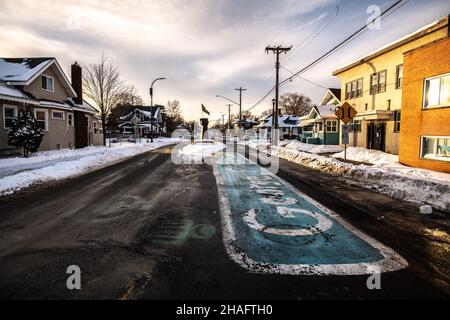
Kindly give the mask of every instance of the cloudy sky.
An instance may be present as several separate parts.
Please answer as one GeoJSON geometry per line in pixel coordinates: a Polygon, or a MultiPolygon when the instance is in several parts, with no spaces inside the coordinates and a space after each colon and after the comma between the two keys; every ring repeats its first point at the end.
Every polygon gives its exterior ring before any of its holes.
{"type": "MultiPolygon", "coordinates": [[[[204,103],[211,112],[211,119],[218,119],[226,110],[226,101],[215,98],[218,93],[237,101],[238,93],[234,89],[241,86],[247,88],[243,101],[244,110],[251,106],[273,87],[275,79],[274,56],[265,54],[264,49],[267,45],[280,45],[293,46],[292,52],[282,57],[280,78],[284,79],[328,50],[366,23],[370,15],[366,12],[370,5],[377,5],[382,10],[393,4],[394,0],[371,1],[345,0],[151,0],[147,1],[53,0],[0,0],[0,57],[15,57],[55,56],[68,74],[70,64],[76,61],[84,65],[96,62],[103,52],[119,65],[123,80],[137,88],[144,100],[149,104],[148,87],[154,78],[164,76],[167,80],[157,83],[154,102],[161,104],[173,99],[181,101],[183,114],[188,119],[198,119],[201,115],[200,103],[204,103]]],[[[406,4],[381,22],[381,29],[368,31],[303,75],[282,88],[282,92],[297,92],[309,95],[314,103],[319,103],[324,91],[323,87],[339,87],[339,81],[331,75],[332,71],[345,64],[450,13],[450,0],[405,0],[406,4]]],[[[252,110],[256,115],[271,107],[271,96],[252,110]]]]}

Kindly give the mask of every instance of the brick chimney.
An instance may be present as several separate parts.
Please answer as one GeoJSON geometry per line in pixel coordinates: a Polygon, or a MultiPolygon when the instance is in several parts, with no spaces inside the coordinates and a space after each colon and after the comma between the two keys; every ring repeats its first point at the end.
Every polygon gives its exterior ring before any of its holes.
{"type": "Polygon", "coordinates": [[[81,105],[83,100],[82,85],[82,69],[80,65],[76,62],[71,66],[71,76],[72,86],[75,91],[77,95],[77,96],[74,100],[76,103],[81,105]]]}

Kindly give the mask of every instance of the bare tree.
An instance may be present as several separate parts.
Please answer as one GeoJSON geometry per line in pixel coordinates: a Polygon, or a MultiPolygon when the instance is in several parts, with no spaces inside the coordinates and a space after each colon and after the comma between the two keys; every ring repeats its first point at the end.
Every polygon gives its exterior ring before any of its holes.
{"type": "Polygon", "coordinates": [[[255,120],[256,118],[257,117],[250,112],[252,111],[247,110],[242,112],[242,116],[243,120],[244,118],[248,120],[255,120]]]}
{"type": "MultiPolygon", "coordinates": [[[[121,94],[124,90],[124,84],[120,78],[120,74],[118,70],[118,66],[114,64],[103,54],[99,62],[95,64],[92,64],[84,68],[86,72],[83,72],[83,90],[87,97],[91,99],[96,105],[100,114],[104,133],[106,126],[106,120],[113,107],[117,105],[121,94]]],[[[106,137],[104,134],[103,139],[104,145],[106,145],[106,137]]]]}
{"type": "Polygon", "coordinates": [[[307,114],[310,110],[312,105],[310,98],[301,94],[295,93],[284,93],[280,98],[279,103],[279,107],[281,110],[282,114],[291,115],[303,116],[307,114]]]}
{"type": "Polygon", "coordinates": [[[184,123],[184,121],[180,108],[180,102],[177,100],[172,100],[174,101],[169,101],[164,109],[164,113],[166,126],[168,132],[171,132],[176,129],[176,127],[184,123]]]}
{"type": "Polygon", "coordinates": [[[260,118],[262,118],[266,116],[271,116],[273,112],[273,110],[271,109],[267,110],[266,110],[261,113],[259,117],[260,118]]]}
{"type": "Polygon", "coordinates": [[[124,90],[120,93],[119,94],[117,103],[117,107],[118,105],[131,106],[142,106],[144,103],[137,90],[134,86],[128,86],[124,88],[124,90]]]}

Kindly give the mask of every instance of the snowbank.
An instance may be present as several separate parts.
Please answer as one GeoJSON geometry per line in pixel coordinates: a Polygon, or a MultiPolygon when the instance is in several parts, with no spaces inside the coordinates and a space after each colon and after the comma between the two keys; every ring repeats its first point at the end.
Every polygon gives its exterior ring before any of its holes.
{"type": "Polygon", "coordinates": [[[218,144],[210,143],[196,143],[194,144],[188,144],[181,149],[180,153],[187,156],[210,156],[213,154],[222,150],[226,147],[223,143],[216,143],[218,144]]]}
{"type": "MultiPolygon", "coordinates": [[[[380,151],[376,150],[372,150],[359,147],[348,147],[347,150],[347,159],[355,161],[364,162],[376,165],[391,165],[398,162],[398,156],[390,154],[380,151]]],[[[333,155],[332,157],[344,159],[344,152],[340,152],[333,155]]]]}
{"type": "MultiPolygon", "coordinates": [[[[320,171],[344,177],[348,181],[390,196],[396,199],[410,201],[422,204],[426,204],[450,213],[450,174],[440,173],[427,170],[406,167],[398,163],[388,161],[391,155],[377,157],[373,155],[369,156],[364,159],[367,162],[373,161],[374,166],[366,165],[356,165],[342,162],[336,159],[309,153],[302,152],[297,150],[284,147],[272,147],[270,151],[271,153],[280,157],[320,171]]],[[[265,145],[252,144],[251,147],[258,148],[262,150],[266,149],[265,145]]],[[[362,157],[355,157],[355,160],[362,161],[362,157]]],[[[355,154],[364,154],[355,150],[355,154]]]]}
{"type": "Polygon", "coordinates": [[[28,158],[14,158],[0,159],[0,195],[8,195],[33,184],[59,180],[102,168],[106,166],[125,159],[157,148],[176,143],[178,140],[163,138],[159,138],[153,143],[148,143],[138,144],[130,143],[116,144],[111,147],[98,146],[72,150],[66,149],[43,152],[39,152],[28,158]]]}
{"type": "MultiPolygon", "coordinates": [[[[285,145],[285,148],[290,149],[317,154],[328,153],[335,153],[340,152],[344,149],[343,148],[337,145],[318,145],[308,144],[297,141],[292,141],[285,145]]],[[[280,146],[284,146],[281,143],[280,146]]]]}

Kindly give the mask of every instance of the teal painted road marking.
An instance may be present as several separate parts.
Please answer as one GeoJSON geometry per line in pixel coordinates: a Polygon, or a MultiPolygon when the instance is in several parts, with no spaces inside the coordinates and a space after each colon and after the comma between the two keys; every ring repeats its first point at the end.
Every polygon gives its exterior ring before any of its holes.
{"type": "Polygon", "coordinates": [[[299,274],[369,274],[397,270],[407,266],[407,262],[391,249],[362,233],[347,223],[336,214],[300,192],[284,181],[252,162],[236,164],[218,161],[214,167],[221,200],[225,244],[232,258],[243,266],[253,271],[257,271],[299,274]]]}

